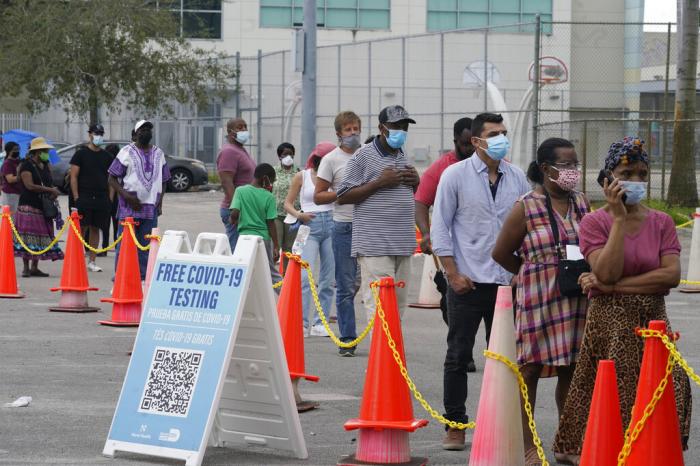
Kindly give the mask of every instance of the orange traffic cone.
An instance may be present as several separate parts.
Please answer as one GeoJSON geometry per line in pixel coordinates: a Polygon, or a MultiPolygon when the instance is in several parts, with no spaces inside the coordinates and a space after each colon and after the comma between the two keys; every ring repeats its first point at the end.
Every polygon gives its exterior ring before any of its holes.
{"type": "Polygon", "coordinates": [[[421,254],[422,252],[420,245],[420,243],[422,240],[422,235],[418,227],[416,225],[415,229],[416,233],[416,247],[414,251],[414,255],[421,254]]]}
{"type": "MultiPolygon", "coordinates": [[[[60,286],[56,288],[51,288],[51,292],[62,291],[58,306],[50,307],[49,311],[60,312],[71,312],[76,313],[97,312],[99,308],[89,306],[88,301],[87,291],[97,291],[98,289],[89,285],[85,259],[84,247],[73,228],[69,226],[60,286]]],[[[73,211],[68,221],[73,223],[80,233],[80,217],[77,211],[73,211]]]]}
{"type": "Polygon", "coordinates": [[[144,288],[146,292],[149,290],[153,271],[155,266],[156,261],[160,243],[160,231],[157,227],[152,229],[151,234],[146,236],[150,241],[150,245],[144,288]]]}
{"type": "MultiPolygon", "coordinates": [[[[485,366],[470,457],[468,466],[523,466],[525,457],[523,434],[521,422],[521,401],[519,387],[516,375],[501,361],[487,358],[485,366]]],[[[513,321],[512,290],[511,286],[499,286],[498,291],[488,349],[492,352],[502,355],[514,362],[516,361],[515,332],[513,321]]]]}
{"type": "Polygon", "coordinates": [[[312,382],[317,382],[319,377],[305,373],[305,360],[303,326],[301,287],[301,259],[297,256],[293,256],[288,260],[287,272],[281,290],[277,306],[278,316],[283,339],[289,372],[293,385],[293,389],[298,410],[302,412],[316,408],[319,403],[308,401],[303,401],[298,391],[298,381],[302,378],[312,382]]]}
{"type": "Polygon", "coordinates": [[[279,263],[278,268],[279,273],[283,278],[285,274],[284,259],[284,253],[283,251],[280,255],[279,263]]]}
{"type": "Polygon", "coordinates": [[[122,225],[124,226],[122,239],[112,295],[111,297],[101,299],[102,302],[113,302],[112,320],[98,322],[103,325],[116,326],[138,326],[140,322],[143,294],[136,247],[132,236],[128,230],[135,224],[133,218],[127,217],[122,225]]]}
{"type": "Polygon", "coordinates": [[[10,223],[10,217],[11,213],[9,205],[3,205],[0,224],[0,298],[23,298],[26,296],[18,290],[14,253],[14,248],[10,223]]]}
{"type": "Polygon", "coordinates": [[[624,440],[614,360],[601,360],[598,364],[596,379],[580,461],[580,466],[616,466],[618,462],[618,454],[622,448],[624,440]]]}
{"type": "MultiPolygon", "coordinates": [[[[681,441],[680,429],[674,393],[672,375],[668,375],[668,383],[651,416],[647,419],[641,432],[632,446],[631,452],[625,464],[629,466],[655,465],[674,466],[680,466],[684,464],[681,441]]],[[[633,428],[644,414],[644,410],[652,398],[654,392],[665,375],[669,352],[660,339],[655,337],[649,337],[645,342],[634,407],[632,411],[632,419],[630,424],[633,428]]],[[[666,322],[662,321],[650,321],[648,329],[667,332],[666,322]]]]}
{"type": "MultiPolygon", "coordinates": [[[[429,421],[415,419],[413,415],[411,395],[385,335],[382,323],[377,316],[373,331],[362,401],[359,418],[348,420],[343,427],[347,430],[360,429],[356,453],[342,459],[337,465],[382,464],[409,464],[422,465],[427,463],[427,458],[411,458],[408,433],[427,425],[429,421]]],[[[381,304],[388,327],[404,366],[406,366],[401,328],[395,290],[395,286],[403,286],[403,282],[395,285],[393,278],[385,276],[378,283],[381,304]]]]}

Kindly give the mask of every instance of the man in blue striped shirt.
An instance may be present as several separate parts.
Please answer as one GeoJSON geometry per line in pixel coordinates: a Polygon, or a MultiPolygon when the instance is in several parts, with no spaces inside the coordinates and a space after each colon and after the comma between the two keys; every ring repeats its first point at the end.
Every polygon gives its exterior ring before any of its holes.
{"type": "MultiPolygon", "coordinates": [[[[501,115],[485,113],[477,116],[472,123],[472,144],[475,148],[475,155],[452,165],[445,170],[441,178],[434,207],[431,231],[432,247],[444,266],[449,286],[447,295],[448,319],[447,353],[444,365],[444,404],[447,418],[457,422],[468,423],[465,405],[467,394],[467,362],[471,360],[475,337],[482,319],[485,323],[487,343],[489,338],[498,286],[511,284],[512,275],[493,260],[491,254],[504,220],[519,197],[532,190],[522,170],[504,160],[510,147],[501,115]]],[[[448,450],[462,450],[465,446],[465,431],[449,428],[442,447],[448,450]]]]}
{"type": "MultiPolygon", "coordinates": [[[[406,140],[409,124],[416,124],[403,107],[396,105],[384,108],[379,114],[379,135],[371,142],[361,147],[347,163],[343,180],[337,192],[339,204],[354,204],[352,240],[352,256],[357,257],[360,267],[363,285],[390,275],[397,281],[406,281],[410,274],[410,258],[415,248],[415,210],[413,196],[419,182],[419,176],[415,168],[409,165],[402,148],[406,140]]],[[[405,288],[397,288],[397,297],[400,314],[406,302],[405,288]]],[[[368,317],[374,312],[374,300],[365,303],[368,317]]]]}

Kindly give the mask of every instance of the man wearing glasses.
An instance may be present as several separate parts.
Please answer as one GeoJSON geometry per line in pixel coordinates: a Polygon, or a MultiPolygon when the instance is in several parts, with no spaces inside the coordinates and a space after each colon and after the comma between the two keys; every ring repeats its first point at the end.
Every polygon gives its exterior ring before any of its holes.
{"type": "MultiPolygon", "coordinates": [[[[110,154],[101,147],[104,140],[104,127],[100,124],[94,124],[89,127],[88,134],[89,140],[87,144],[80,146],[73,156],[70,162],[70,188],[74,200],[74,204],[82,218],[83,233],[89,235],[89,244],[94,248],[99,247],[100,232],[110,221],[111,203],[109,199],[108,171],[112,158],[110,154]]],[[[101,272],[102,270],[95,262],[96,253],[90,251],[89,256],[88,269],[93,272],[101,272]]]]}

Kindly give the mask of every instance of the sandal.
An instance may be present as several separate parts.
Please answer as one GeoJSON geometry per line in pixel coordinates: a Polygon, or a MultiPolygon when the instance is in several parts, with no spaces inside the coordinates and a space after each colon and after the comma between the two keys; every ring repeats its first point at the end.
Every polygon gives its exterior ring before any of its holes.
{"type": "Polygon", "coordinates": [[[49,277],[49,274],[41,271],[42,270],[37,269],[35,270],[31,270],[30,273],[31,276],[40,277],[49,277]]]}
{"type": "Polygon", "coordinates": [[[575,455],[563,453],[555,453],[555,458],[557,463],[569,465],[574,466],[578,466],[580,461],[580,455],[575,455]]]}
{"type": "Polygon", "coordinates": [[[525,466],[541,466],[542,462],[538,455],[537,447],[533,446],[526,451],[525,456],[525,466]]]}

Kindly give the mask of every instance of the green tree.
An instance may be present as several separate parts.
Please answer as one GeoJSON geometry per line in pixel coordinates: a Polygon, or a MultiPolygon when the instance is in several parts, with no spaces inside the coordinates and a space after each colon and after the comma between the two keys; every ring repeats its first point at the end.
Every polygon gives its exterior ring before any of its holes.
{"type": "Polygon", "coordinates": [[[132,0],[0,0],[0,20],[3,24],[0,36],[0,97],[25,95],[32,113],[58,103],[71,114],[83,117],[89,115],[89,122],[97,122],[100,106],[116,113],[124,108],[146,114],[173,115],[175,102],[205,106],[215,99],[225,99],[232,90],[230,81],[237,71],[220,54],[193,47],[179,35],[178,26],[170,12],[155,8],[155,1],[132,0]]]}

